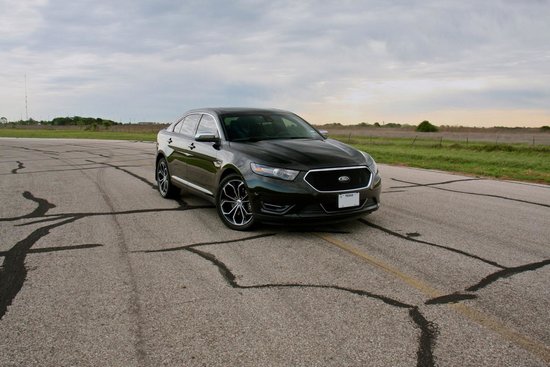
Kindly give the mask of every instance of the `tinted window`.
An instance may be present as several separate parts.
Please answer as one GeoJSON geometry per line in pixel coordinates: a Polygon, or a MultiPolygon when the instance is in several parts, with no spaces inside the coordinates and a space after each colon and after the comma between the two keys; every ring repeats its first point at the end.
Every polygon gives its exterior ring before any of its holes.
{"type": "Polygon", "coordinates": [[[184,118],[181,124],[182,125],[180,130],[179,131],[181,134],[189,136],[193,136],[196,130],[197,125],[201,115],[195,114],[191,115],[189,115],[184,118]]]}
{"type": "Polygon", "coordinates": [[[197,130],[197,133],[201,133],[212,134],[218,136],[218,133],[216,123],[213,117],[209,115],[205,114],[203,114],[199,124],[199,126],[197,130]]]}

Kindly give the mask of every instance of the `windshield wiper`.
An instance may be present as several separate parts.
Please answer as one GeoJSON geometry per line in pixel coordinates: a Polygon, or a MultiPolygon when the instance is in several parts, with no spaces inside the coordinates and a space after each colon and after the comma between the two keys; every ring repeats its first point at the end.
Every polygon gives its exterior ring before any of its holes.
{"type": "Polygon", "coordinates": [[[262,140],[263,140],[263,138],[253,137],[248,137],[246,138],[238,138],[230,140],[232,142],[256,142],[262,140]]]}
{"type": "Polygon", "coordinates": [[[308,136],[277,136],[275,137],[255,137],[239,138],[233,139],[230,141],[235,142],[256,142],[266,140],[277,140],[298,139],[315,139],[315,138],[308,136]]]}

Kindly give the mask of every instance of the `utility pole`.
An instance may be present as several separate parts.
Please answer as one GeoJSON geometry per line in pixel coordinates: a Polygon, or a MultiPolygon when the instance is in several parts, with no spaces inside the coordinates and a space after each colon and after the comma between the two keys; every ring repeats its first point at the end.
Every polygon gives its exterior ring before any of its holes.
{"type": "Polygon", "coordinates": [[[25,72],[25,102],[26,118],[27,122],[29,118],[28,115],[28,105],[27,88],[27,75],[25,72]]]}

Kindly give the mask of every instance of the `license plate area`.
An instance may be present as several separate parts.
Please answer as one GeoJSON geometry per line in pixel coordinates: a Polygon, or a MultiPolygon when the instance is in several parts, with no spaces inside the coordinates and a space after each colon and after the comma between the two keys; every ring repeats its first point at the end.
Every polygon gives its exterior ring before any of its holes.
{"type": "Polygon", "coordinates": [[[360,196],[358,192],[352,192],[354,193],[349,193],[339,194],[338,197],[338,209],[345,208],[359,206],[360,204],[360,196]]]}

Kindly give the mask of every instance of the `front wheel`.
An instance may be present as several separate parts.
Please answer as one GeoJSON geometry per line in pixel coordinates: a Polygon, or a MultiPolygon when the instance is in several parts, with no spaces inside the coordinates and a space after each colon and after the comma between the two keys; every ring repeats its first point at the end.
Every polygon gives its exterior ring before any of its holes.
{"type": "Polygon", "coordinates": [[[216,203],[217,211],[224,224],[231,229],[244,231],[249,229],[256,223],[252,211],[249,192],[243,178],[238,175],[234,174],[228,176],[222,180],[216,198],[216,203]]]}

